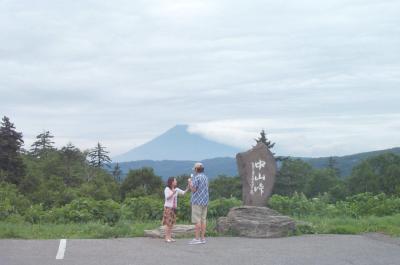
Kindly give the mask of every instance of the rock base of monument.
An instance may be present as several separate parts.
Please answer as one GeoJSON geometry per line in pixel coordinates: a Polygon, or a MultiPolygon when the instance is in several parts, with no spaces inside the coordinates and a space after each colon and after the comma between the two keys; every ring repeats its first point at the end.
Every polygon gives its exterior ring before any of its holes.
{"type": "Polygon", "coordinates": [[[296,227],[294,220],[275,211],[266,207],[246,206],[239,207],[235,207],[231,209],[226,217],[219,218],[217,222],[217,231],[223,233],[231,233],[234,235],[245,237],[260,238],[268,238],[285,237],[293,233],[296,227]]]}
{"type": "MultiPolygon", "coordinates": [[[[175,237],[188,237],[188,236],[192,237],[194,236],[195,226],[193,225],[175,225],[172,231],[172,236],[175,237]]],[[[145,237],[162,238],[165,236],[165,228],[164,226],[160,226],[159,228],[152,230],[146,230],[144,231],[144,235],[145,237]]]]}

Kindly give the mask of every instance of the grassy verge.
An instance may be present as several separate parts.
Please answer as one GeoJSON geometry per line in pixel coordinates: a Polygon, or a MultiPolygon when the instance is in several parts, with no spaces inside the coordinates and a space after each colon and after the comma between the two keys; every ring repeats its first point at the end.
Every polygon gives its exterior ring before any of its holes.
{"type": "MultiPolygon", "coordinates": [[[[77,238],[104,238],[127,237],[139,237],[144,235],[144,230],[149,229],[155,229],[160,225],[160,221],[151,221],[138,223],[134,223],[126,221],[122,221],[113,226],[99,223],[71,224],[33,224],[19,222],[15,223],[7,222],[0,222],[0,238],[40,239],[77,238]]],[[[329,218],[325,217],[313,216],[302,217],[300,221],[307,223],[299,226],[296,235],[305,234],[358,234],[368,232],[378,232],[393,236],[400,236],[400,214],[391,216],[379,217],[372,216],[359,219],[344,217],[329,218]]],[[[216,220],[209,220],[207,228],[207,236],[220,236],[215,230],[216,224],[216,220]]]]}
{"type": "Polygon", "coordinates": [[[347,217],[338,217],[332,218],[312,216],[304,217],[300,220],[313,224],[310,226],[299,227],[299,231],[298,234],[310,233],[327,234],[357,234],[369,232],[377,232],[382,233],[393,236],[400,236],[400,214],[396,214],[398,215],[379,217],[374,216],[364,217],[359,219],[347,217]]]}
{"type": "Polygon", "coordinates": [[[75,223],[67,224],[40,224],[18,223],[10,223],[0,222],[0,238],[40,239],[72,238],[102,238],[125,237],[133,237],[144,236],[144,229],[153,229],[159,226],[160,222],[150,222],[142,223],[120,222],[114,226],[98,223],[74,224],[75,223]]]}
{"type": "MultiPolygon", "coordinates": [[[[105,238],[128,237],[140,237],[144,235],[144,230],[150,229],[154,229],[160,226],[160,221],[151,221],[140,223],[135,223],[124,221],[116,224],[117,225],[111,226],[106,224],[96,223],[74,224],[76,223],[64,224],[32,224],[20,222],[16,223],[6,222],[0,222],[0,238],[35,239],[50,239],[67,238],[71,239],[78,238],[105,238]]],[[[207,235],[210,236],[218,236],[218,234],[215,230],[216,222],[215,220],[208,220],[207,235]]]]}

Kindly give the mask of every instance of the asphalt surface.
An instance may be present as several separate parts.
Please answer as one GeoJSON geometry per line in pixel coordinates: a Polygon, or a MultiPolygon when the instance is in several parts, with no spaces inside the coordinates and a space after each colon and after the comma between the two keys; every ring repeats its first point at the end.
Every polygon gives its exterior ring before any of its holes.
{"type": "Polygon", "coordinates": [[[62,259],[55,259],[59,251],[60,240],[0,240],[0,265],[31,265],[35,264],[46,265],[125,265],[168,264],[181,265],[188,264],[195,265],[199,264],[238,265],[246,264],[299,265],[338,265],[342,264],[379,265],[400,265],[400,239],[387,237],[377,234],[367,235],[313,235],[271,239],[231,238],[227,237],[209,238],[205,245],[188,245],[188,239],[179,239],[174,243],[166,243],[161,239],[138,238],[86,240],[82,239],[67,239],[66,248],[62,259]]]}

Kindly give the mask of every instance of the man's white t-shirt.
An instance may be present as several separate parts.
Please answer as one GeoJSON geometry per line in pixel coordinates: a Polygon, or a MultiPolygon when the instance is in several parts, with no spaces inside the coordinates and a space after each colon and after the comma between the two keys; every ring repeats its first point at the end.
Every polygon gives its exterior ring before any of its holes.
{"type": "Polygon", "coordinates": [[[179,193],[179,195],[183,195],[187,192],[175,187],[176,192],[170,199],[166,199],[174,192],[168,187],[166,187],[164,192],[165,196],[165,202],[164,207],[175,208],[177,208],[177,197],[179,193]]]}

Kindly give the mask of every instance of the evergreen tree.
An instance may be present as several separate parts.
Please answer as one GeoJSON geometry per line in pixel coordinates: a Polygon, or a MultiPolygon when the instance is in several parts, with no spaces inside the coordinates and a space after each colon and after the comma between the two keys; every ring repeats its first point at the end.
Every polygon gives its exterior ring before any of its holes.
{"type": "Polygon", "coordinates": [[[333,188],[337,187],[341,181],[336,175],[335,172],[329,169],[317,169],[313,170],[309,181],[307,185],[308,185],[306,193],[307,197],[313,197],[326,192],[330,192],[333,188]]]}
{"type": "Polygon", "coordinates": [[[273,143],[267,139],[266,134],[264,130],[263,129],[260,133],[260,137],[257,139],[254,140],[258,143],[256,144],[260,143],[260,142],[265,144],[268,148],[269,149],[271,150],[275,145],[275,143],[273,143]]]}
{"type": "Polygon", "coordinates": [[[301,193],[305,193],[306,191],[307,184],[309,180],[313,170],[311,166],[307,163],[299,159],[288,159],[283,161],[282,165],[277,175],[276,182],[274,188],[274,193],[281,195],[290,196],[295,192],[301,193]]]}
{"type": "Polygon", "coordinates": [[[340,169],[339,169],[337,164],[338,164],[336,159],[333,157],[329,157],[328,161],[327,168],[330,169],[335,172],[338,177],[340,176],[340,169]]]}
{"type": "MultiPolygon", "coordinates": [[[[272,155],[276,156],[274,155],[276,154],[272,152],[272,149],[275,145],[275,143],[273,143],[269,140],[267,139],[266,135],[265,130],[262,130],[260,133],[260,137],[256,139],[253,140],[255,140],[257,144],[261,142],[262,144],[263,142],[272,153],[272,155]]],[[[286,157],[279,156],[275,157],[276,161],[284,161],[288,159],[287,157],[286,157]]]]}
{"type": "Polygon", "coordinates": [[[61,148],[60,152],[62,160],[63,167],[62,174],[64,179],[64,183],[68,186],[75,186],[79,184],[83,180],[83,176],[82,172],[84,171],[84,167],[86,163],[86,155],[81,152],[80,150],[70,143],[67,144],[67,145],[61,148]]]}
{"type": "Polygon", "coordinates": [[[119,184],[121,181],[122,171],[119,165],[119,163],[117,163],[114,167],[113,172],[112,170],[112,174],[114,178],[114,180],[118,182],[119,184]]]}
{"type": "Polygon", "coordinates": [[[16,131],[16,129],[13,123],[11,123],[8,117],[4,116],[1,123],[0,130],[0,181],[3,180],[14,184],[19,185],[24,174],[25,168],[21,156],[21,148],[24,142],[22,138],[22,133],[16,131]]]}
{"type": "Polygon", "coordinates": [[[349,191],[353,194],[364,192],[371,192],[376,194],[383,192],[387,194],[397,194],[400,189],[400,156],[392,153],[388,153],[369,158],[363,161],[358,165],[353,168],[352,173],[348,180],[349,191]]]}
{"type": "Polygon", "coordinates": [[[54,150],[54,142],[52,141],[53,135],[51,135],[49,131],[45,131],[37,136],[36,137],[37,140],[31,145],[31,155],[38,158],[45,156],[47,156],[48,151],[54,150]]]}
{"type": "Polygon", "coordinates": [[[105,150],[106,148],[104,147],[98,142],[97,146],[91,150],[90,150],[88,154],[89,160],[89,164],[93,167],[97,168],[101,168],[105,165],[108,167],[110,167],[108,163],[111,163],[111,159],[110,158],[108,155],[109,152],[105,150]]]}

